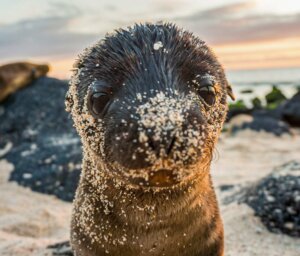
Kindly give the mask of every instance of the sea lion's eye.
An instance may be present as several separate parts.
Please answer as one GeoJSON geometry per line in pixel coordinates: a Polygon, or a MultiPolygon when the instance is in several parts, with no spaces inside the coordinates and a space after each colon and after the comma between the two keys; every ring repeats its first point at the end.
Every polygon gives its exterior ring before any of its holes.
{"type": "Polygon", "coordinates": [[[110,99],[108,94],[101,92],[97,93],[95,93],[91,96],[91,100],[92,112],[97,115],[100,115],[105,108],[105,107],[109,101],[109,99],[110,99]]]}
{"type": "Polygon", "coordinates": [[[211,106],[214,105],[216,98],[216,92],[214,86],[214,81],[211,79],[206,78],[202,78],[200,81],[200,86],[198,90],[199,92],[200,97],[205,101],[207,105],[211,106]]]}
{"type": "Polygon", "coordinates": [[[88,98],[88,108],[91,113],[95,118],[99,118],[103,117],[106,111],[109,104],[111,94],[109,91],[107,86],[102,82],[96,81],[91,85],[88,98]]]}

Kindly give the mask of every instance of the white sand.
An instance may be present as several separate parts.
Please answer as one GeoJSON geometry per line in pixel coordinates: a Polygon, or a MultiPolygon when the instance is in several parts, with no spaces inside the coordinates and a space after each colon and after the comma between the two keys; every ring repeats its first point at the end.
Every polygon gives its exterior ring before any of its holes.
{"type": "Polygon", "coordinates": [[[0,256],[7,256],[9,255],[14,256],[20,255],[24,256],[31,255],[48,255],[45,251],[46,245],[61,242],[68,239],[71,208],[71,204],[63,202],[53,197],[33,192],[27,188],[21,187],[13,182],[8,183],[7,181],[10,172],[14,167],[3,160],[0,163],[0,226],[0,256]]]}
{"type": "MultiPolygon", "coordinates": [[[[299,131],[294,131],[295,136],[289,136],[277,137],[271,134],[261,132],[259,133],[247,130],[241,132],[233,138],[224,133],[219,143],[215,158],[212,165],[212,172],[215,186],[237,184],[244,186],[255,182],[272,172],[273,168],[292,160],[296,160],[300,161],[300,138],[299,131]]],[[[246,205],[233,203],[226,205],[222,202],[222,198],[228,196],[228,192],[221,192],[217,189],[225,228],[225,238],[226,256],[252,256],[257,255],[261,256],[265,255],[272,256],[300,256],[300,239],[296,239],[285,235],[271,234],[254,214],[252,209],[246,205]]]]}
{"type": "MultiPolygon", "coordinates": [[[[71,208],[71,204],[59,200],[53,197],[33,192],[14,183],[8,183],[7,179],[13,167],[3,159],[0,164],[0,255],[6,256],[11,255],[17,256],[38,255],[49,255],[45,247],[50,244],[64,241],[68,239],[71,208]]],[[[219,143],[216,158],[213,163],[212,172],[216,187],[226,184],[234,184],[247,185],[260,179],[272,171],[273,167],[280,165],[290,160],[300,160],[300,136],[299,132],[293,137],[286,136],[281,138],[268,134],[245,131],[232,138],[224,134],[219,143]]],[[[226,205],[221,201],[229,192],[220,192],[217,188],[226,234],[226,256],[248,256],[252,255],[285,256],[300,256],[300,239],[295,239],[287,236],[270,233],[254,215],[252,209],[245,205],[238,205],[234,203],[226,205]]]]}

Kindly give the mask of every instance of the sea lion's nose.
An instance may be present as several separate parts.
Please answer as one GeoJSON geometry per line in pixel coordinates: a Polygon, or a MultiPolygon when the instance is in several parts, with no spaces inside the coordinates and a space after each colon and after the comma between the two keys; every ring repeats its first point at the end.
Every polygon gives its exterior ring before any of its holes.
{"type": "Polygon", "coordinates": [[[162,135],[158,137],[159,136],[153,136],[153,135],[150,131],[147,135],[148,139],[147,144],[150,149],[154,151],[157,157],[162,157],[166,156],[166,157],[170,155],[175,144],[176,140],[176,136],[173,131],[170,131],[166,132],[162,135]]]}

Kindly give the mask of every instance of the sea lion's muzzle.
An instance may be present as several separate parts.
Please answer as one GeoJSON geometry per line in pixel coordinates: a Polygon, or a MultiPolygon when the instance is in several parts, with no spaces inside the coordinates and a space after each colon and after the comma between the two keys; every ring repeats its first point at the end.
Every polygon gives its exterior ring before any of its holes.
{"type": "Polygon", "coordinates": [[[201,154],[205,138],[205,121],[201,113],[199,103],[193,95],[185,96],[175,95],[169,96],[163,92],[159,92],[152,97],[147,97],[147,101],[142,101],[138,96],[136,100],[138,104],[129,111],[121,113],[126,117],[120,118],[116,118],[117,116],[110,112],[110,116],[114,116],[114,119],[107,120],[106,128],[105,145],[109,145],[109,147],[104,147],[107,151],[107,156],[110,162],[115,162],[122,167],[125,176],[134,172],[134,178],[130,179],[132,183],[144,183],[138,173],[146,170],[148,178],[142,177],[147,180],[147,185],[152,186],[156,185],[161,186],[166,186],[179,182],[178,173],[180,169],[187,169],[199,161],[201,154]],[[113,126],[110,122],[114,122],[113,126]],[[120,120],[118,124],[115,123],[120,120]]]}
{"type": "Polygon", "coordinates": [[[171,169],[165,169],[161,168],[163,169],[152,170],[154,171],[148,171],[149,173],[148,177],[146,179],[143,177],[129,177],[129,181],[133,184],[137,184],[145,186],[154,187],[167,187],[172,186],[180,182],[181,181],[177,179],[176,171],[171,169]]]}

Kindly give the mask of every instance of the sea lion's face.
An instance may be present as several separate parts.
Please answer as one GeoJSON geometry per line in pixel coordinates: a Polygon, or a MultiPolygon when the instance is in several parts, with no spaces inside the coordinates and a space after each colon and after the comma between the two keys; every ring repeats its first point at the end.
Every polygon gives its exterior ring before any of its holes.
{"type": "Polygon", "coordinates": [[[79,71],[75,75],[69,94],[69,98],[74,104],[69,104],[78,130],[83,140],[85,149],[98,165],[99,169],[103,169],[112,175],[134,185],[168,187],[206,173],[210,163],[214,146],[227,112],[226,97],[229,88],[223,70],[210,50],[203,42],[186,32],[180,31],[174,27],[165,25],[135,26],[128,31],[121,31],[115,35],[106,38],[104,42],[91,48],[77,65],[79,71]]]}

